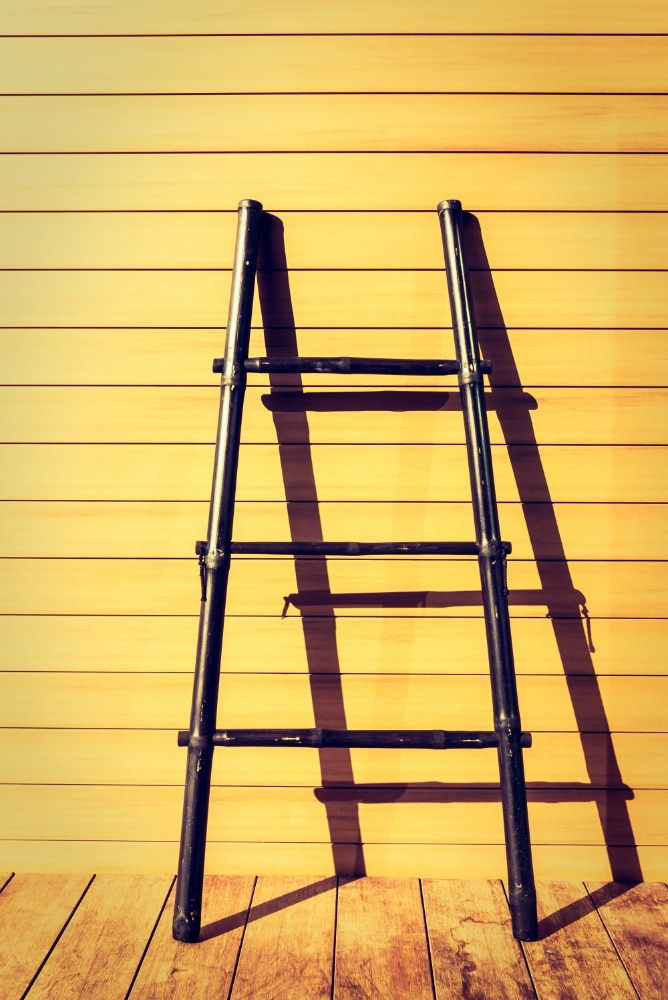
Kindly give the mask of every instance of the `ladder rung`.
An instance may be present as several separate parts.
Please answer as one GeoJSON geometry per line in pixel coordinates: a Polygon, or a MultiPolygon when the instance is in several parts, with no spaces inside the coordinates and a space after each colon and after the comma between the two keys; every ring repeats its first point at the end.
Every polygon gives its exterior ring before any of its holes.
{"type": "Polygon", "coordinates": [[[231,553],[241,555],[348,556],[381,555],[479,555],[479,545],[475,542],[456,541],[436,542],[378,542],[370,543],[348,542],[231,542],[231,553]]]}
{"type": "MultiPolygon", "coordinates": [[[[191,740],[189,731],[179,731],[178,736],[178,746],[198,746],[203,741],[209,746],[247,747],[300,746],[310,747],[367,748],[463,749],[497,748],[499,744],[499,737],[495,731],[393,730],[342,730],[313,728],[309,729],[236,729],[216,730],[208,740],[191,740]]],[[[521,736],[521,745],[525,748],[530,747],[532,742],[531,733],[523,732],[521,736]]]]}
{"type": "MultiPolygon", "coordinates": [[[[305,373],[328,374],[361,374],[414,375],[421,376],[458,374],[461,369],[457,360],[433,360],[396,359],[341,357],[293,357],[280,359],[266,358],[250,358],[245,361],[245,369],[250,372],[261,373],[305,373]]],[[[218,358],[215,360],[213,370],[220,371],[218,358]]]]}

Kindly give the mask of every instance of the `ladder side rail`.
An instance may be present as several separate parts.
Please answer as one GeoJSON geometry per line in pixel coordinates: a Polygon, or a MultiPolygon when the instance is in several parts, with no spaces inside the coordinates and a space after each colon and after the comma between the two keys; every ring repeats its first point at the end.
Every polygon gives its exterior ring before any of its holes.
{"type": "Polygon", "coordinates": [[[481,364],[468,275],[464,258],[461,202],[449,199],[438,205],[457,358],[460,365],[459,381],[470,475],[489,656],[495,729],[499,737],[498,753],[509,884],[509,898],[514,934],[517,939],[532,940],[537,936],[536,898],[532,864],[525,781],[521,743],[521,726],[510,631],[506,579],[506,548],[500,536],[481,364]]]}
{"type": "Polygon", "coordinates": [[[180,851],[173,926],[175,940],[194,942],[199,938],[208,813],[224,619],[231,552],[231,540],[243,403],[246,383],[244,363],[248,350],[262,206],[258,201],[245,200],[239,203],[237,236],[233,268],[224,362],[222,369],[219,412],[207,538],[206,543],[198,543],[202,593],[189,737],[180,851]]]}

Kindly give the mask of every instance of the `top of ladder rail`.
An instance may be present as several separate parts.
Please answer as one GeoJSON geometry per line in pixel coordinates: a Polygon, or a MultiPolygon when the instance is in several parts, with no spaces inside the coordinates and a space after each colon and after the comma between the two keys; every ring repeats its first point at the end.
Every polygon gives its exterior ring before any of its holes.
{"type": "MultiPolygon", "coordinates": [[[[245,371],[256,373],[305,373],[328,374],[377,374],[400,375],[404,374],[420,376],[439,375],[458,375],[461,370],[458,360],[361,358],[344,356],[332,357],[249,358],[244,361],[245,371]]],[[[224,359],[218,358],[213,361],[213,373],[221,373],[224,369],[224,359]]],[[[480,360],[480,373],[489,374],[492,369],[491,361],[480,360]]]]}

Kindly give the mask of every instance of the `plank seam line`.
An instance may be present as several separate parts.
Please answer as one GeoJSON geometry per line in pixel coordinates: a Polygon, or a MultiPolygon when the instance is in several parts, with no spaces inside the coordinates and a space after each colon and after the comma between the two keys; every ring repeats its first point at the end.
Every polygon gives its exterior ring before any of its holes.
{"type": "Polygon", "coordinates": [[[11,872],[7,874],[4,882],[0,888],[0,893],[4,892],[4,891],[10,883],[16,876],[16,872],[11,872]]]}
{"type": "Polygon", "coordinates": [[[571,97],[626,97],[630,98],[655,96],[660,97],[668,96],[668,91],[572,91],[488,90],[484,91],[472,90],[324,90],[317,91],[299,90],[240,91],[190,91],[44,91],[28,92],[18,91],[0,91],[0,97],[15,98],[74,98],[177,97],[266,97],[300,96],[317,97],[342,96],[350,97],[365,96],[489,96],[501,97],[510,96],[571,97]]]}
{"type": "Polygon", "coordinates": [[[333,937],[333,942],[331,966],[331,977],[330,1000],[335,1000],[336,970],[336,966],[338,938],[339,902],[340,880],[340,876],[336,876],[335,885],[334,916],[333,937]]]}
{"type": "MultiPolygon", "coordinates": [[[[138,789],[142,788],[165,789],[180,789],[183,783],[57,782],[0,782],[0,787],[17,788],[101,788],[138,789]]],[[[598,785],[583,783],[543,783],[527,782],[527,791],[538,793],[581,792],[585,797],[592,792],[604,792],[610,795],[627,795],[628,786],[598,785]]],[[[324,786],[326,791],[358,792],[365,793],[404,789],[424,791],[424,784],[415,782],[390,782],[373,784],[366,783],[324,786]]],[[[317,784],[252,784],[229,784],[214,782],[211,787],[236,791],[308,791],[324,788],[317,784]]],[[[499,788],[499,781],[473,784],[459,783],[438,784],[426,786],[428,791],[441,792],[496,792],[499,788]]],[[[647,793],[667,793],[666,787],[636,786],[632,791],[647,793]]],[[[352,796],[346,801],[355,801],[352,796]]],[[[400,805],[408,803],[396,802],[400,805]]]]}
{"type": "Polygon", "coordinates": [[[160,910],[154,922],[153,926],[143,950],[125,995],[125,1000],[129,999],[147,953],[155,935],[163,913],[170,899],[173,887],[176,881],[176,876],[173,876],[160,910]]]}
{"type": "MultiPolygon", "coordinates": [[[[145,273],[149,274],[174,273],[225,274],[231,273],[231,268],[214,266],[158,266],[25,266],[23,267],[0,267],[0,273],[145,273]]],[[[484,268],[470,267],[468,273],[491,275],[498,273],[558,274],[565,273],[601,273],[605,274],[630,273],[666,273],[668,267],[619,267],[615,268],[595,267],[543,267],[539,268],[521,267],[504,267],[484,268]]],[[[299,273],[310,274],[368,273],[373,274],[397,273],[410,275],[415,274],[442,274],[444,269],[437,267],[331,267],[293,267],[281,269],[267,269],[263,272],[270,275],[299,273]]],[[[258,268],[261,274],[264,269],[258,268]]]]}
{"type": "MultiPolygon", "coordinates": [[[[97,325],[93,324],[81,325],[0,325],[0,330],[90,331],[95,330],[132,331],[136,330],[159,331],[223,331],[224,327],[218,326],[194,325],[190,326],[152,325],[97,325]]],[[[537,332],[541,331],[558,332],[572,331],[581,332],[641,332],[664,332],[667,327],[643,326],[624,327],[607,325],[600,327],[580,325],[576,327],[562,326],[558,327],[548,326],[518,326],[514,325],[503,329],[518,332],[522,331],[537,332]]],[[[381,326],[311,326],[299,325],[298,331],[345,331],[349,330],[384,331],[421,330],[419,331],[449,332],[451,328],[440,326],[391,326],[386,324],[381,326]]],[[[485,326],[478,324],[478,330],[492,331],[501,330],[498,326],[485,326]]],[[[272,323],[271,330],[291,330],[293,326],[282,326],[272,323]]],[[[256,332],[264,330],[263,326],[251,326],[252,331],[256,332]]]]}
{"type": "Polygon", "coordinates": [[[637,989],[624,960],[608,927],[599,908],[596,903],[585,881],[583,885],[588,897],[599,920],[625,973],[634,992],[638,998],[638,1000],[642,1000],[641,996],[637,989]]]}
{"type": "MultiPolygon", "coordinates": [[[[231,209],[207,208],[117,208],[60,209],[48,208],[37,209],[23,208],[0,208],[0,215],[113,214],[157,214],[222,215],[235,217],[236,213],[231,209]]],[[[503,209],[472,207],[466,209],[467,214],[557,215],[667,215],[668,209],[556,209],[552,208],[516,209],[503,209]]],[[[328,208],[310,209],[284,208],[274,206],[264,211],[280,213],[286,215],[305,214],[309,215],[372,214],[380,215],[401,214],[422,215],[432,217],[433,213],[432,209],[410,208],[403,209],[397,208],[328,208]]]]}
{"type": "MultiPolygon", "coordinates": [[[[300,841],[291,840],[281,841],[230,840],[210,839],[207,844],[253,846],[263,847],[272,846],[302,847],[306,845],[330,847],[334,845],[365,847],[364,846],[392,847],[396,848],[413,847],[423,849],[427,847],[443,848],[464,847],[468,850],[482,848],[504,848],[504,840],[487,842],[439,841],[418,842],[410,841],[377,841],[373,840],[357,841],[308,840],[300,841]]],[[[74,838],[0,837],[0,843],[43,844],[121,844],[178,845],[179,840],[155,839],[128,839],[74,838]]],[[[665,843],[606,843],[602,841],[592,841],[574,842],[566,844],[547,841],[534,841],[534,846],[542,848],[576,848],[591,847],[605,851],[607,846],[622,849],[665,849],[665,843]]]]}
{"type": "Polygon", "coordinates": [[[96,876],[92,875],[89,881],[51,945],[42,961],[39,965],[34,975],[21,995],[21,1000],[27,996],[55,949],[78,909],[85,896],[89,890],[96,876]]]}
{"type": "Polygon", "coordinates": [[[357,37],[364,38],[387,37],[455,37],[530,38],[534,37],[563,38],[583,37],[604,38],[655,38],[668,37],[667,32],[502,32],[440,32],[436,31],[424,32],[406,31],[384,32],[277,32],[175,32],[91,33],[56,33],[28,34],[22,33],[0,34],[0,39],[63,39],[94,38],[102,39],[111,38],[208,38],[267,37],[276,39],[311,37],[357,37]]]}
{"type": "Polygon", "coordinates": [[[436,987],[432,949],[431,937],[429,931],[424,895],[423,884],[422,878],[418,878],[418,882],[423,920],[426,945],[432,991],[434,1000],[437,1000],[438,996],[436,987]]]}
{"type": "Polygon", "coordinates": [[[419,155],[449,155],[486,156],[490,155],[549,156],[609,156],[617,158],[631,156],[668,156],[668,149],[647,150],[587,149],[521,149],[507,148],[491,149],[481,148],[459,149],[329,149],[264,149],[260,148],[210,149],[72,149],[21,149],[0,151],[0,156],[149,156],[157,155],[188,156],[202,155],[214,156],[259,156],[288,155],[294,156],[351,155],[361,156],[374,155],[382,156],[419,155]]]}
{"type": "Polygon", "coordinates": [[[230,1000],[236,980],[241,953],[250,916],[253,902],[258,882],[258,876],[255,874],[253,885],[246,912],[246,917],[240,938],[232,975],[230,981],[230,985],[226,1000],[230,1000]]]}

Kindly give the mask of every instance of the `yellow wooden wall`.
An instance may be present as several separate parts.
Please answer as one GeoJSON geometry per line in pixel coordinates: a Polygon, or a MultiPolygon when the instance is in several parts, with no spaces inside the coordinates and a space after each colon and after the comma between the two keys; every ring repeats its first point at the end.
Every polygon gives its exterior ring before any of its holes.
{"type": "MultiPolygon", "coordinates": [[[[222,347],[238,200],[256,198],[283,224],[287,273],[280,271],[280,246],[266,258],[254,318],[253,351],[280,350],[295,337],[300,353],[451,357],[453,350],[435,204],[457,197],[468,211],[476,294],[484,353],[495,363],[490,413],[503,535],[514,543],[509,580],[523,724],[535,737],[526,758],[536,873],[540,877],[665,879],[668,802],[665,562],[668,207],[666,148],[668,18],[657,0],[453,3],[449,0],[182,2],[6,2],[0,20],[2,370],[0,624],[2,647],[0,862],[7,869],[175,870],[185,759],[174,734],[187,724],[199,597],[194,541],[205,534],[218,388],[209,366],[222,347]]],[[[233,569],[219,723],[224,726],[491,727],[476,565],[469,561],[237,559],[233,569]]],[[[432,379],[419,397],[415,380],[305,378],[273,391],[257,376],[249,390],[240,472],[236,538],[393,540],[472,536],[461,423],[453,380],[432,379]]],[[[210,871],[327,873],[333,869],[381,874],[500,876],[504,862],[494,754],[251,749],[217,752],[208,857],[210,871]]]]}

